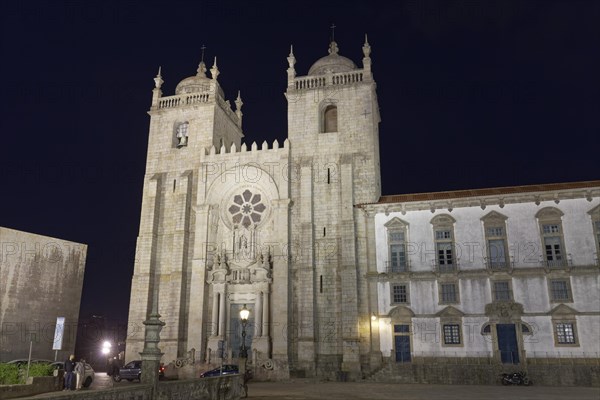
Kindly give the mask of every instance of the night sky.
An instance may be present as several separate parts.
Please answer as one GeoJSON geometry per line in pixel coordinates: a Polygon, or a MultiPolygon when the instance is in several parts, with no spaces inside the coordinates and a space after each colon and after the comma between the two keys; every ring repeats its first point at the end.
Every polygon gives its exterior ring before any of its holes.
{"type": "Polygon", "coordinates": [[[12,228],[89,244],[80,316],[99,314],[124,322],[127,318],[131,278],[140,213],[153,78],[162,65],[163,95],[172,95],[179,80],[195,74],[203,45],[207,46],[205,59],[210,68],[214,56],[218,56],[219,80],[228,99],[233,100],[239,88],[242,94],[246,143],[287,138],[286,83],[287,56],[293,43],[298,76],[306,75],[311,64],[326,54],[333,21],[340,53],[361,66],[364,33],[368,33],[381,115],[380,135],[383,194],[393,194],[600,179],[598,155],[600,126],[600,1],[443,1],[344,1],[324,2],[242,1],[98,2],[75,1],[11,2],[2,6],[2,140],[0,144],[0,225],[12,228]]]}

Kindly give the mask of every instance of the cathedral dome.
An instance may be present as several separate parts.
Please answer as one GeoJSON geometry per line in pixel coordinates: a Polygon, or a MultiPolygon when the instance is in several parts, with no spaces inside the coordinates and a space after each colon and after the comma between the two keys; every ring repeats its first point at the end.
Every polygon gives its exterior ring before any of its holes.
{"type": "Polygon", "coordinates": [[[197,75],[186,78],[179,82],[176,88],[175,92],[178,96],[180,94],[189,93],[204,92],[209,90],[210,84],[211,79],[206,76],[207,68],[202,60],[197,70],[197,75]]]}
{"type": "Polygon", "coordinates": [[[329,71],[333,73],[351,71],[357,69],[357,68],[353,61],[345,57],[338,54],[339,50],[335,41],[331,41],[329,48],[329,55],[321,58],[314,63],[309,70],[308,75],[322,75],[329,71]]]}

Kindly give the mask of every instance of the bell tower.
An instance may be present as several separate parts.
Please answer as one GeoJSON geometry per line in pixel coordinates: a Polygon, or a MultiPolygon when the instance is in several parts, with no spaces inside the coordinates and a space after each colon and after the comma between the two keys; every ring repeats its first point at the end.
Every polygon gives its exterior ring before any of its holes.
{"type": "Polygon", "coordinates": [[[370,313],[364,301],[366,266],[364,260],[366,241],[362,232],[363,216],[354,206],[361,203],[376,202],[381,195],[378,127],[380,120],[375,82],[371,70],[371,48],[365,35],[363,50],[362,68],[358,68],[352,60],[340,55],[338,44],[332,39],[329,45],[328,54],[314,63],[306,76],[296,76],[295,64],[296,59],[292,49],[287,59],[289,64],[286,96],[288,104],[288,126],[294,175],[291,180],[291,195],[293,202],[291,221],[291,242],[296,244],[291,267],[295,279],[290,283],[292,292],[292,325],[297,327],[291,351],[291,363],[300,374],[325,376],[338,369],[356,377],[360,376],[361,356],[368,353],[368,344],[360,338],[365,335],[362,326],[368,326],[370,313]]]}
{"type": "Polygon", "coordinates": [[[207,77],[207,69],[203,59],[199,64],[196,75],[184,79],[177,85],[174,95],[164,97],[161,89],[164,82],[160,68],[154,80],[155,86],[152,97],[147,160],[144,182],[140,228],[137,240],[136,258],[132,283],[126,360],[136,359],[143,346],[143,331],[142,321],[146,320],[154,296],[158,296],[159,313],[166,324],[161,334],[161,349],[169,360],[175,359],[188,351],[188,313],[190,301],[190,285],[194,247],[197,193],[203,190],[205,183],[197,176],[206,148],[216,147],[216,153],[224,153],[234,145],[239,149],[242,137],[242,103],[239,93],[235,102],[237,110],[233,110],[217,80],[219,73],[216,57],[210,70],[211,78],[207,77]]]}

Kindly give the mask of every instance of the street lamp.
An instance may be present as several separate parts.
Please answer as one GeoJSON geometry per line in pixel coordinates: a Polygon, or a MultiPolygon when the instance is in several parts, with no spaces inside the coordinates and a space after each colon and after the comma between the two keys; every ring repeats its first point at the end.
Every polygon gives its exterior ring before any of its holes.
{"type": "Polygon", "coordinates": [[[243,307],[240,311],[240,317],[242,325],[242,344],[240,348],[240,357],[246,359],[248,355],[247,353],[247,349],[245,343],[246,331],[246,327],[248,320],[250,312],[246,307],[245,303],[243,307]]]}
{"type": "Polygon", "coordinates": [[[103,343],[102,350],[102,354],[106,355],[110,353],[111,351],[112,344],[108,341],[106,341],[103,343]]]}

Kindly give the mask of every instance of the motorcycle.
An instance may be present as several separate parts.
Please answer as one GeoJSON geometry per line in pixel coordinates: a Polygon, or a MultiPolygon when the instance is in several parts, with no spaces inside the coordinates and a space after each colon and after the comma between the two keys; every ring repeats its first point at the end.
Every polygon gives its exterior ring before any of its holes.
{"type": "Polygon", "coordinates": [[[528,386],[534,383],[528,378],[524,372],[514,372],[512,373],[501,373],[501,379],[502,385],[521,385],[528,386]]]}

